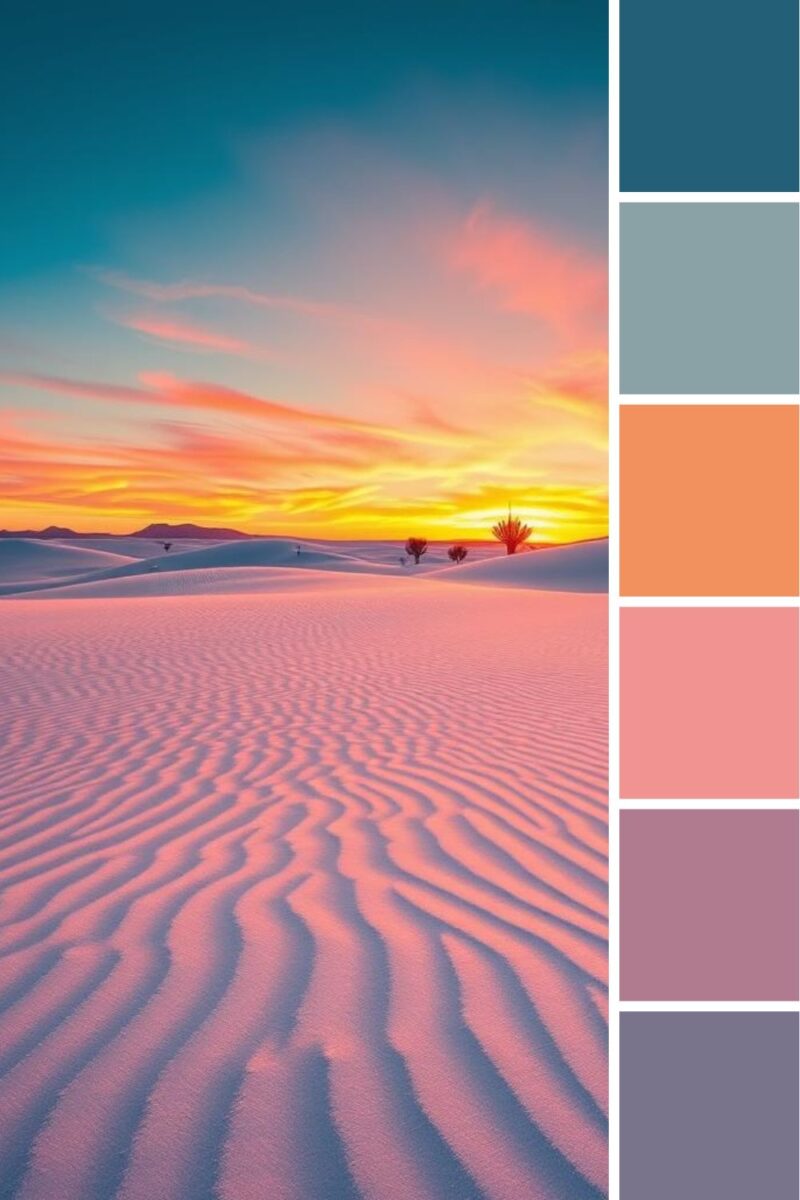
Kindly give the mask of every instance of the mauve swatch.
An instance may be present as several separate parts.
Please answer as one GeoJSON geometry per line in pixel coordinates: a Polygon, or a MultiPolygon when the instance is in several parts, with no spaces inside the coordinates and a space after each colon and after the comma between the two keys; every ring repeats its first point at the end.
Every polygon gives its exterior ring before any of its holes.
{"type": "Polygon", "coordinates": [[[798,812],[786,810],[623,810],[620,817],[620,934],[621,996],[622,1000],[790,1001],[798,998],[798,971],[800,872],[798,868],[798,812]]]}

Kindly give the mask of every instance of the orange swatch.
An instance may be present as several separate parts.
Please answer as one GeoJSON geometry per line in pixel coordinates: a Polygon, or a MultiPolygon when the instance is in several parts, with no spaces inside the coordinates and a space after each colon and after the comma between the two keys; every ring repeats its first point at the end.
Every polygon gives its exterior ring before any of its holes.
{"type": "Polygon", "coordinates": [[[620,410],[620,533],[621,593],[625,595],[684,596],[785,596],[798,594],[798,406],[794,405],[623,405],[620,410]]]}

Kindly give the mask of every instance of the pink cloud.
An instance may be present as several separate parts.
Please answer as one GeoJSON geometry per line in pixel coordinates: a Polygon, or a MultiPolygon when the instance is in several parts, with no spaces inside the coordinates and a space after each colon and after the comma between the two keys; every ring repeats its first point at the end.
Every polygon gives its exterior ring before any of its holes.
{"type": "Polygon", "coordinates": [[[33,372],[0,372],[0,383],[9,386],[49,392],[87,400],[143,403],[152,402],[152,395],[139,388],[123,385],[75,380],[33,372]]]}
{"type": "Polygon", "coordinates": [[[578,247],[560,241],[531,222],[501,214],[487,203],[474,208],[448,246],[448,261],[452,267],[468,276],[481,289],[495,296],[503,310],[529,314],[547,323],[562,338],[571,342],[585,336],[588,330],[604,330],[607,302],[607,272],[605,260],[578,247]]]}
{"type": "Polygon", "coordinates": [[[422,424],[424,413],[418,413],[419,424],[416,430],[410,431],[388,424],[372,423],[341,415],[299,408],[271,399],[215,384],[184,380],[168,373],[141,373],[139,387],[76,380],[36,373],[0,373],[0,383],[103,403],[125,402],[153,407],[175,407],[194,412],[210,412],[253,419],[286,431],[295,431],[304,438],[321,437],[371,453],[386,452],[390,445],[396,455],[401,444],[443,435],[436,422],[428,427],[422,424]]]}
{"type": "MultiPolygon", "coordinates": [[[[404,316],[388,315],[377,310],[367,311],[354,306],[260,291],[241,285],[188,281],[161,283],[137,279],[116,271],[94,271],[94,276],[102,283],[164,305],[205,298],[233,300],[248,305],[287,312],[325,324],[335,330],[334,341],[315,342],[313,354],[317,361],[334,346],[337,363],[333,371],[341,370],[340,354],[350,361],[358,390],[381,388],[380,376],[388,377],[395,389],[436,392],[440,397],[457,396],[459,410],[463,408],[465,391],[477,388],[497,393],[514,385],[514,372],[494,359],[491,350],[450,326],[444,331],[431,321],[430,311],[425,315],[416,310],[404,316]]],[[[148,313],[148,326],[163,328],[173,324],[171,317],[163,313],[148,313]]],[[[452,278],[448,272],[441,300],[442,312],[449,312],[452,301],[452,278]]],[[[402,306],[401,289],[392,289],[382,302],[402,306]]],[[[441,275],[441,261],[431,261],[429,250],[422,267],[434,267],[434,276],[441,275]]],[[[434,434],[433,422],[425,425],[434,434]]],[[[437,245],[441,235],[437,225],[437,245]]],[[[383,400],[388,393],[383,386],[383,400]]]]}
{"type": "Polygon", "coordinates": [[[391,430],[376,426],[369,426],[342,416],[319,413],[293,407],[283,403],[219,385],[183,380],[169,373],[142,373],[139,378],[143,387],[134,387],[98,382],[81,381],[35,373],[0,373],[0,383],[100,402],[123,402],[162,407],[176,407],[193,411],[210,411],[232,416],[240,416],[285,426],[299,426],[311,432],[315,430],[338,430],[365,431],[391,438],[391,430]]]}
{"type": "Polygon", "coordinates": [[[192,349],[210,351],[248,358],[259,358],[270,357],[268,352],[245,341],[195,324],[180,316],[166,316],[150,313],[139,313],[113,318],[117,324],[156,339],[192,349]]]}
{"type": "Polygon", "coordinates": [[[271,399],[255,396],[249,393],[219,385],[194,381],[186,381],[167,373],[142,373],[139,380],[149,389],[148,394],[151,403],[167,404],[190,409],[199,409],[249,417],[289,426],[301,426],[309,430],[339,430],[362,431],[389,436],[390,430],[370,425],[343,416],[298,408],[271,399]]]}

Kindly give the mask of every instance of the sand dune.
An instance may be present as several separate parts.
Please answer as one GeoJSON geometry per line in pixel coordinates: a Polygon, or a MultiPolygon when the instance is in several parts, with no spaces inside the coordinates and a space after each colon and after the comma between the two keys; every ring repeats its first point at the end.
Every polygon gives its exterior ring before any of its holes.
{"type": "Polygon", "coordinates": [[[559,591],[608,592],[608,539],[598,540],[519,553],[487,560],[467,562],[457,567],[444,568],[437,572],[437,578],[467,583],[487,584],[493,586],[527,587],[559,591]]]}
{"type": "MultiPolygon", "coordinates": [[[[311,545],[283,539],[254,539],[250,541],[233,541],[208,544],[185,550],[179,548],[166,554],[159,545],[159,553],[152,552],[145,558],[127,558],[85,550],[73,551],[91,563],[90,555],[98,555],[97,569],[83,568],[81,583],[98,583],[152,574],[168,575],[187,573],[192,577],[182,585],[176,582],[164,592],[186,592],[190,583],[202,592],[204,579],[213,582],[216,572],[223,570],[278,568],[337,571],[343,573],[396,574],[403,571],[399,564],[394,568],[346,554],[318,549],[311,545]]],[[[0,593],[47,590],[61,582],[53,578],[54,572],[33,581],[28,575],[25,584],[5,586],[0,593]]],[[[62,544],[60,553],[71,553],[74,548],[62,544]]],[[[32,545],[49,547],[49,543],[25,543],[32,545]]],[[[151,589],[144,587],[143,594],[154,594],[151,589]]],[[[58,559],[60,550],[53,550],[53,558],[58,559]]],[[[97,595],[114,594],[100,590],[97,595]]],[[[0,583],[4,576],[0,570],[0,583]]],[[[119,594],[126,594],[123,588],[119,594]]]]}
{"type": "Polygon", "coordinates": [[[121,554],[67,544],[30,539],[0,539],[0,583],[16,584],[21,582],[57,579],[122,567],[128,564],[128,558],[121,554]]]}
{"type": "MultiPolygon", "coordinates": [[[[66,540],[62,539],[62,544],[68,544],[81,548],[88,548],[109,551],[133,559],[143,559],[153,557],[161,557],[164,553],[164,541],[139,537],[108,536],[97,538],[77,538],[66,540]]],[[[205,539],[196,539],[183,538],[174,540],[172,544],[175,551],[198,549],[208,547],[209,541],[205,539]]]]}
{"type": "MultiPolygon", "coordinates": [[[[395,557],[395,546],[387,543],[350,543],[351,552],[330,549],[331,543],[298,542],[287,539],[270,538],[207,544],[165,553],[160,544],[153,543],[150,554],[136,558],[101,555],[114,561],[96,563],[96,569],[76,567],[79,562],[93,563],[96,552],[65,545],[51,550],[51,570],[37,577],[0,573],[0,596],[45,593],[66,598],[95,598],[255,592],[307,588],[313,583],[309,575],[358,575],[409,580],[434,579],[438,581],[581,592],[607,591],[608,540],[552,548],[510,556],[482,548],[483,558],[456,566],[443,566],[441,558],[402,567],[395,557]],[[62,554],[67,563],[75,562],[76,570],[56,570],[62,554]]],[[[52,543],[24,543],[50,550],[52,543]]]]}
{"type": "Polygon", "coordinates": [[[463,585],[439,580],[262,565],[250,561],[69,585],[75,603],[5,599],[1,605],[3,710],[0,750],[0,1196],[31,1200],[518,1200],[578,1200],[605,1195],[606,1103],[605,598],[463,585]],[[185,580],[183,593],[106,602],[90,589],[138,586],[185,580]],[[273,580],[259,595],[191,593],[244,586],[260,573],[273,580]]]}
{"type": "MultiPolygon", "coordinates": [[[[244,566],[181,569],[172,571],[146,570],[98,578],[94,576],[84,577],[74,582],[62,581],[34,586],[28,585],[5,594],[30,599],[98,599],[170,596],[195,596],[232,594],[251,595],[275,592],[318,590],[335,591],[343,589],[380,587],[385,580],[381,575],[368,571],[352,573],[310,568],[244,566]],[[357,585],[353,580],[354,573],[358,579],[357,585]]],[[[414,580],[408,580],[408,586],[415,587],[414,580]]],[[[400,587],[406,581],[398,580],[400,587]]]]}

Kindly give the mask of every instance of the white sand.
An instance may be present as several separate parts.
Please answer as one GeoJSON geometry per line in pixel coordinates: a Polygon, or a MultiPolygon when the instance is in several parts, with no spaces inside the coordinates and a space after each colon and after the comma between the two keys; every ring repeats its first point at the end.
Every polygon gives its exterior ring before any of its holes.
{"type": "Polygon", "coordinates": [[[604,539],[508,556],[487,546],[475,548],[469,561],[453,566],[440,547],[418,565],[400,565],[393,543],[346,543],[347,550],[330,543],[298,542],[286,539],[261,539],[193,544],[187,549],[177,542],[173,550],[165,553],[160,543],[144,541],[136,556],[104,553],[77,543],[56,543],[0,539],[0,595],[19,595],[47,590],[51,597],[122,596],[254,591],[284,590],[291,578],[304,589],[310,583],[297,572],[326,572],[332,575],[356,574],[417,580],[433,575],[437,581],[582,592],[606,592],[608,572],[608,541],[604,539]],[[153,581],[152,575],[170,576],[184,574],[184,580],[153,581]],[[47,569],[32,575],[32,562],[45,561],[47,569]],[[132,579],[133,584],[109,588],[109,582],[132,579]]]}
{"type": "Polygon", "coordinates": [[[127,556],[80,545],[28,539],[10,539],[0,538],[0,585],[18,585],[25,582],[56,581],[73,576],[91,574],[126,565],[129,561],[127,556]]]}
{"type": "MultiPolygon", "coordinates": [[[[200,548],[201,559],[154,573],[141,563],[106,564],[83,581],[0,601],[2,713],[0,800],[0,1195],[39,1200],[575,1200],[603,1195],[606,1165],[605,911],[606,607],[604,596],[520,586],[480,587],[446,580],[324,562],[265,564],[255,542],[200,548]]],[[[496,583],[523,569],[513,559],[495,558],[496,583]]]]}

